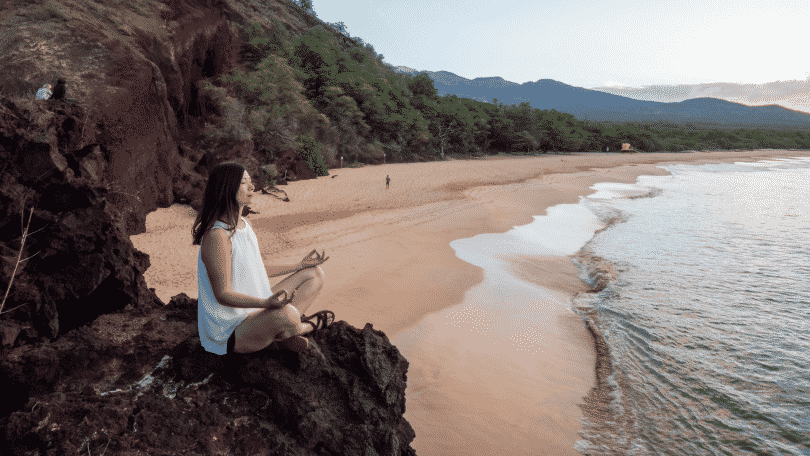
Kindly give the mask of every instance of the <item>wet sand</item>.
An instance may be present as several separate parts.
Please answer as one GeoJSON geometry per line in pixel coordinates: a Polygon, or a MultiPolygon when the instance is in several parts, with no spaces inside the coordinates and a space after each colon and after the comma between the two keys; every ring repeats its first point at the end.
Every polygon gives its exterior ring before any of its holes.
{"type": "MultiPolygon", "coordinates": [[[[698,164],[810,155],[802,150],[660,154],[609,154],[585,153],[524,158],[496,157],[484,160],[459,160],[436,163],[392,164],[354,169],[330,169],[330,175],[281,187],[291,199],[288,203],[256,192],[251,209],[260,213],[247,218],[257,235],[265,264],[295,263],[314,248],[325,250],[331,258],[323,267],[327,282],[310,311],[332,309],[338,318],[360,328],[368,321],[396,342],[410,362],[406,417],[417,432],[413,445],[418,454],[574,454],[583,398],[594,384],[595,355],[592,340],[581,318],[569,309],[571,295],[587,288],[568,256],[513,256],[508,259],[510,274],[545,291],[513,299],[514,308],[491,309],[481,305],[489,293],[482,269],[458,258],[450,242],[484,233],[501,233],[528,223],[554,205],[576,203],[597,182],[633,183],[639,175],[668,174],[654,165],[678,161],[698,164]],[[385,175],[391,175],[390,189],[385,188],[385,175]]],[[[147,215],[146,233],[131,238],[136,248],[150,255],[151,265],[144,278],[164,302],[180,292],[197,298],[196,264],[199,246],[191,246],[191,228],[196,214],[190,207],[176,204],[147,215]]]]}

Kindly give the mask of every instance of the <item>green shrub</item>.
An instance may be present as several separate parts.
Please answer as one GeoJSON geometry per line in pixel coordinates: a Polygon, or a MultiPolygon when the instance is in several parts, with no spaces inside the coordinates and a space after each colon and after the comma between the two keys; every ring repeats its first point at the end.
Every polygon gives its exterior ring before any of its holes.
{"type": "Polygon", "coordinates": [[[220,129],[209,132],[209,136],[215,138],[232,138],[241,141],[252,140],[252,133],[248,125],[250,119],[248,118],[249,114],[244,104],[238,99],[228,96],[227,91],[223,88],[216,87],[208,81],[203,82],[203,91],[209,95],[216,102],[222,114],[220,129]]]}
{"type": "Polygon", "coordinates": [[[263,176],[269,185],[276,185],[278,180],[279,176],[278,172],[274,164],[270,164],[260,167],[264,174],[263,176]]]}
{"type": "Polygon", "coordinates": [[[307,162],[314,172],[316,176],[327,176],[329,175],[321,150],[321,144],[317,141],[309,134],[299,137],[298,143],[300,152],[305,161],[307,162]]]}
{"type": "Polygon", "coordinates": [[[242,33],[247,46],[245,50],[244,61],[248,62],[253,64],[253,70],[259,62],[270,54],[275,54],[284,58],[288,58],[292,52],[289,34],[283,24],[275,18],[271,18],[272,28],[265,30],[263,26],[256,22],[251,22],[243,26],[238,26],[242,33]]]}
{"type": "MultiPolygon", "coordinates": [[[[326,117],[316,111],[302,93],[303,88],[296,78],[297,70],[289,66],[283,58],[270,54],[258,64],[255,71],[245,72],[238,70],[232,75],[223,75],[219,80],[229,88],[241,104],[242,109],[233,109],[231,117],[235,119],[231,128],[223,127],[223,131],[239,132],[245,137],[253,140],[255,147],[260,149],[275,150],[280,139],[288,147],[297,135],[316,131],[328,127],[329,123],[326,117]]],[[[223,123],[227,120],[228,114],[223,105],[224,114],[223,123]]]]}
{"type": "Polygon", "coordinates": [[[222,129],[225,134],[238,140],[251,140],[251,133],[245,123],[247,114],[244,106],[239,100],[232,98],[228,98],[223,105],[223,124],[222,129]]]}

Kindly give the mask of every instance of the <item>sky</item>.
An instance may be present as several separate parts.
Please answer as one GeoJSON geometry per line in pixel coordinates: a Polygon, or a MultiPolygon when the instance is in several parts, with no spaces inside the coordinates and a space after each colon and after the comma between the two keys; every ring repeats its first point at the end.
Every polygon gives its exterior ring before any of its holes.
{"type": "Polygon", "coordinates": [[[758,84],[793,80],[810,81],[810,59],[804,58],[810,20],[810,0],[682,0],[660,1],[614,0],[542,0],[312,0],[314,9],[320,19],[327,22],[344,22],[349,33],[373,45],[389,64],[431,71],[448,71],[469,79],[497,76],[516,83],[553,79],[570,85],[589,88],[716,83],[758,84]]]}

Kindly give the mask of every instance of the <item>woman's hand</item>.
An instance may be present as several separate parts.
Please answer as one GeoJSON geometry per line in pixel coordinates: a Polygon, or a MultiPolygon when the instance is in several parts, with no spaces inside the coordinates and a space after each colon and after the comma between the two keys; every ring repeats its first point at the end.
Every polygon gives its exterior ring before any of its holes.
{"type": "Polygon", "coordinates": [[[325,250],[320,254],[318,254],[317,250],[314,250],[308,254],[299,264],[300,267],[299,270],[304,269],[315,267],[320,265],[330,258],[325,256],[325,250]]]}
{"type": "Polygon", "coordinates": [[[268,308],[282,308],[291,302],[294,295],[294,290],[288,297],[286,290],[280,290],[267,299],[268,308]],[[283,293],[283,299],[281,296],[283,293]]]}

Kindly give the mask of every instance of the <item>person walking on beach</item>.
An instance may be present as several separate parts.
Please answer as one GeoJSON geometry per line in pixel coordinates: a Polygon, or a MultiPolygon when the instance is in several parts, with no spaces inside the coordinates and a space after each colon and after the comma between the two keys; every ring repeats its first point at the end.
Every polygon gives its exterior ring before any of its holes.
{"type": "Polygon", "coordinates": [[[386,179],[386,189],[390,188],[389,187],[390,182],[390,178],[387,174],[386,179]]]}
{"type": "Polygon", "coordinates": [[[52,88],[51,84],[44,84],[43,87],[38,90],[36,94],[36,99],[39,100],[46,100],[50,98],[52,94],[51,88],[52,88]]]}
{"type": "Polygon", "coordinates": [[[320,267],[329,257],[314,250],[299,263],[292,265],[265,266],[261,257],[256,236],[250,224],[241,215],[253,196],[254,188],[249,175],[242,164],[227,161],[211,169],[204,193],[203,205],[192,227],[193,245],[200,245],[197,270],[198,284],[198,327],[201,342],[206,351],[219,355],[255,352],[277,342],[289,349],[298,352],[308,352],[309,340],[303,335],[326,327],[334,321],[334,312],[321,311],[305,318],[300,314],[310,307],[324,284],[324,274],[320,267]],[[267,273],[272,277],[291,274],[271,288],[267,273]]]}

